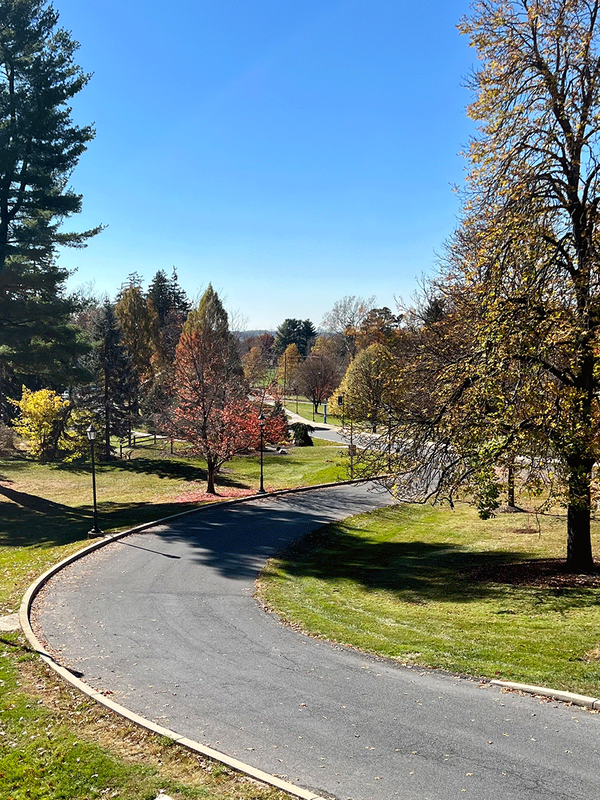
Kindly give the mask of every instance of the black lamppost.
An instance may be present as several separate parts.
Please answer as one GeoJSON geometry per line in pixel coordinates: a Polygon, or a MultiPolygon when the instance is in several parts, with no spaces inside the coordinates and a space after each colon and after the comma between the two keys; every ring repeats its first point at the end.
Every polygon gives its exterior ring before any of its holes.
{"type": "Polygon", "coordinates": [[[340,395],[337,397],[337,401],[338,407],[341,407],[342,413],[342,430],[345,426],[345,418],[344,395],[340,395]]]}
{"type": "Polygon", "coordinates": [[[353,403],[349,403],[350,417],[350,444],[349,448],[350,462],[350,476],[353,481],[354,475],[354,458],[356,451],[355,446],[353,442],[353,410],[354,406],[353,403]]]}
{"type": "Polygon", "coordinates": [[[95,458],[94,443],[96,438],[97,432],[92,423],[86,431],[89,442],[90,440],[91,453],[92,475],[93,499],[94,524],[92,529],[88,532],[88,538],[93,538],[99,536],[103,536],[104,532],[98,527],[97,502],[96,493],[95,466],[95,458]]]}
{"type": "Polygon", "coordinates": [[[260,432],[260,487],[257,493],[266,493],[264,488],[263,477],[263,453],[264,433],[265,417],[261,409],[258,416],[258,420],[260,432]]]}
{"type": "Polygon", "coordinates": [[[387,413],[388,423],[388,435],[387,458],[387,462],[388,472],[391,471],[392,449],[392,407],[388,405],[384,407],[387,413]]]}

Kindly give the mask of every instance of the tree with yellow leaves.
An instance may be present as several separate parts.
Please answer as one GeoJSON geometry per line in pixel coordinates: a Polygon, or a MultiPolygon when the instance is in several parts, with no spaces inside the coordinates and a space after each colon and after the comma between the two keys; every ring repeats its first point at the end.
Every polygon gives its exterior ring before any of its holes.
{"type": "Polygon", "coordinates": [[[82,409],[73,409],[70,399],[65,399],[52,390],[46,389],[33,391],[24,386],[21,400],[10,400],[11,404],[19,410],[19,416],[12,426],[18,435],[27,441],[31,455],[42,461],[53,461],[58,459],[71,460],[86,454],[88,445],[85,431],[91,420],[91,414],[82,409]]]}
{"type": "Polygon", "coordinates": [[[590,531],[592,470],[599,459],[600,329],[600,41],[599,0],[477,0],[460,26],[478,52],[479,66],[469,81],[475,96],[468,113],[480,128],[467,153],[470,163],[461,225],[449,244],[447,261],[434,287],[443,299],[443,315],[414,330],[414,357],[404,362],[405,401],[394,410],[394,437],[400,448],[396,462],[405,486],[423,497],[451,492],[459,483],[472,482],[492,501],[495,465],[521,456],[528,469],[557,477],[567,509],[567,569],[582,572],[594,570],[590,531]]]}

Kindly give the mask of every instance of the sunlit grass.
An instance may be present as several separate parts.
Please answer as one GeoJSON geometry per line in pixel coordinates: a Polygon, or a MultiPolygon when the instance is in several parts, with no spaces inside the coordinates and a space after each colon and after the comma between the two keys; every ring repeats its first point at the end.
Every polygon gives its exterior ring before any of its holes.
{"type": "MultiPolygon", "coordinates": [[[[303,417],[309,422],[323,423],[323,404],[319,404],[319,411],[313,414],[313,404],[304,400],[296,401],[296,398],[287,398],[285,402],[286,409],[298,414],[303,417]]],[[[327,423],[333,425],[341,426],[342,422],[342,418],[337,415],[337,406],[332,403],[328,403],[327,408],[327,423]]]]}
{"type": "MultiPolygon", "coordinates": [[[[382,510],[325,528],[316,541],[292,549],[280,559],[270,561],[261,582],[261,597],[283,617],[313,634],[405,662],[479,676],[547,685],[598,696],[600,692],[600,662],[597,655],[600,636],[600,590],[583,585],[576,588],[514,586],[481,578],[481,567],[533,559],[564,557],[565,547],[565,517],[539,517],[540,529],[535,518],[523,514],[504,515],[482,522],[469,507],[461,506],[456,509],[406,506],[382,510]]],[[[594,522],[594,545],[600,546],[599,525],[594,522]]]]}

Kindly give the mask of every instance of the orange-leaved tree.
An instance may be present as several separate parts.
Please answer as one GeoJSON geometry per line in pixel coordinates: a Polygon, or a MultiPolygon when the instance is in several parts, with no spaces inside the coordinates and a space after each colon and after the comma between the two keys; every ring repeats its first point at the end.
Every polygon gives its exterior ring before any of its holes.
{"type": "MultiPolygon", "coordinates": [[[[215,478],[221,466],[238,453],[256,448],[260,442],[260,429],[257,410],[248,399],[248,389],[234,336],[229,329],[228,316],[216,292],[209,285],[197,308],[189,312],[176,350],[175,373],[176,404],[173,423],[177,436],[191,443],[194,451],[207,462],[207,492],[215,495],[215,478]]],[[[266,418],[263,433],[265,441],[276,441],[285,435],[280,417],[271,415],[266,418]]]]}

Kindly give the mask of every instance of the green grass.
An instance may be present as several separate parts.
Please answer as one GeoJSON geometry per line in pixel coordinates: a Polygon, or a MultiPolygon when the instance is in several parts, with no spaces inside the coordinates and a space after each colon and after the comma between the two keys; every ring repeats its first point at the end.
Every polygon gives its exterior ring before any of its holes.
{"type": "MultiPolygon", "coordinates": [[[[300,415],[310,422],[323,423],[323,405],[319,405],[319,412],[313,415],[313,403],[301,400],[297,404],[295,398],[287,398],[285,402],[286,409],[300,415]]],[[[342,426],[342,418],[337,415],[337,409],[330,403],[328,403],[327,412],[327,424],[342,426]]]]}
{"type": "MultiPolygon", "coordinates": [[[[264,483],[267,489],[279,489],[297,486],[308,486],[348,479],[348,459],[341,445],[314,438],[314,447],[290,448],[286,456],[263,454],[264,483]]],[[[240,458],[223,468],[221,477],[223,481],[234,475],[246,485],[256,486],[259,479],[259,473],[255,457],[246,459],[240,458]]]]}
{"type": "MultiPolygon", "coordinates": [[[[600,589],[588,587],[516,586],[482,577],[481,570],[509,562],[564,557],[565,542],[565,517],[542,517],[539,531],[534,519],[525,515],[502,515],[482,522],[470,508],[461,505],[454,512],[447,508],[402,506],[376,512],[325,528],[316,538],[292,549],[280,559],[270,561],[261,581],[260,596],[282,616],[312,634],[405,662],[481,677],[497,678],[548,686],[598,696],[600,689],[600,589]]],[[[598,523],[594,523],[594,544],[597,551],[600,540],[598,523]]]]}
{"type": "MultiPolygon", "coordinates": [[[[22,635],[0,634],[0,779],[3,800],[91,800],[96,797],[135,800],[153,800],[161,787],[174,799],[197,798],[235,800],[282,800],[288,795],[244,781],[228,769],[192,755],[130,725],[60,683],[29,650],[22,635]]],[[[90,465],[41,465],[24,458],[0,459],[0,615],[15,612],[28,585],[53,564],[85,545],[93,520],[90,465]]],[[[108,533],[167,516],[199,505],[179,500],[192,490],[205,490],[205,466],[201,461],[184,457],[169,458],[168,445],[147,441],[133,450],[131,460],[97,464],[97,487],[99,526],[108,533]]],[[[311,448],[290,449],[287,456],[264,455],[265,487],[283,488],[327,482],[345,476],[344,460],[336,446],[319,445],[311,448]]],[[[230,492],[257,489],[259,482],[259,457],[241,457],[226,465],[216,484],[223,498],[230,492]]]]}
{"type": "Polygon", "coordinates": [[[130,724],[58,681],[51,669],[42,667],[38,659],[28,653],[20,637],[15,634],[7,634],[0,641],[0,726],[2,734],[0,742],[0,782],[3,800],[92,800],[96,798],[119,800],[153,800],[162,788],[175,800],[284,800],[284,793],[243,782],[231,770],[192,754],[130,724]]]}

